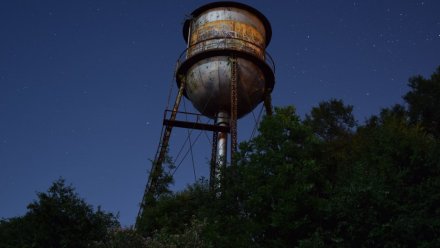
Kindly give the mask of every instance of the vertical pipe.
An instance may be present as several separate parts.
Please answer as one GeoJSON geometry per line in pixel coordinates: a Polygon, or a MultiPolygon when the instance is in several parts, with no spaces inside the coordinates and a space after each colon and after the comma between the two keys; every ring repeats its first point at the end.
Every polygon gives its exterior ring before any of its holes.
{"type": "MultiPolygon", "coordinates": [[[[218,132],[217,148],[216,157],[217,157],[216,162],[217,160],[216,173],[215,171],[217,182],[220,182],[221,178],[221,170],[225,168],[227,161],[227,143],[228,133],[226,132],[218,132]]],[[[217,125],[227,127],[229,126],[229,115],[225,112],[220,112],[217,116],[217,122],[216,120],[217,125]]]]}
{"type": "Polygon", "coordinates": [[[264,100],[264,104],[266,111],[266,115],[271,116],[272,116],[273,112],[272,108],[271,93],[267,92],[266,92],[264,100]]]}

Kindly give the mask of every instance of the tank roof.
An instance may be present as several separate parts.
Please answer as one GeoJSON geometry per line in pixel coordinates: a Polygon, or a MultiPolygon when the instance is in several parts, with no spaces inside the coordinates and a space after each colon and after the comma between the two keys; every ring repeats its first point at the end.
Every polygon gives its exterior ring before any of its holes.
{"type": "MultiPolygon", "coordinates": [[[[234,7],[246,10],[256,15],[262,22],[265,28],[266,34],[266,47],[270,43],[272,34],[272,31],[271,26],[268,20],[261,12],[254,8],[248,5],[242,3],[230,1],[218,1],[220,2],[215,2],[209,3],[198,8],[191,13],[191,17],[197,16],[210,9],[220,7],[234,7]]],[[[186,43],[188,43],[188,32],[191,19],[186,19],[183,26],[183,36],[186,43]]]]}

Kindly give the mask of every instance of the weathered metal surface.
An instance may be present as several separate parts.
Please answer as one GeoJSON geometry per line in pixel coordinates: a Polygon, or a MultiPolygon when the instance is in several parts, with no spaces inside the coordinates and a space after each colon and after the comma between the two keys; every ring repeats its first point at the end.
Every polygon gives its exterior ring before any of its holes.
{"type": "Polygon", "coordinates": [[[210,48],[232,48],[245,51],[252,53],[258,57],[264,58],[264,49],[265,45],[264,28],[256,19],[253,25],[253,23],[240,22],[236,19],[243,19],[242,15],[238,11],[226,11],[214,10],[200,17],[194,22],[193,22],[191,31],[190,48],[187,55],[191,56],[199,52],[202,52],[210,48]],[[225,20],[217,20],[220,18],[230,18],[225,20]],[[257,29],[255,26],[259,27],[261,29],[257,29]]]}
{"type": "MultiPolygon", "coordinates": [[[[246,11],[248,16],[240,16],[245,18],[236,19],[234,20],[242,22],[249,23],[249,12],[253,19],[254,18],[258,19],[262,24],[264,28],[265,33],[266,47],[270,43],[272,32],[270,23],[264,15],[256,9],[252,7],[238,2],[224,1],[217,2],[212,2],[202,6],[193,11],[191,14],[192,17],[197,17],[202,15],[208,11],[216,9],[224,10],[228,10],[232,8],[241,10],[246,11]]],[[[188,35],[190,27],[190,23],[194,20],[189,18],[184,24],[183,29],[183,35],[186,42],[188,43],[188,35]]]]}
{"type": "MultiPolygon", "coordinates": [[[[228,134],[224,132],[220,132],[218,133],[217,142],[217,147],[216,158],[217,164],[215,174],[216,179],[217,177],[217,182],[221,182],[221,170],[226,166],[227,158],[227,142],[228,134]]],[[[225,112],[220,112],[217,117],[216,124],[219,126],[229,127],[229,115],[225,112]]]]}
{"type": "Polygon", "coordinates": [[[264,100],[264,104],[266,111],[266,115],[271,116],[272,116],[273,113],[272,106],[271,94],[269,93],[267,93],[264,100]]]}
{"type": "Polygon", "coordinates": [[[235,54],[231,56],[231,77],[230,90],[231,88],[230,96],[231,100],[230,121],[231,145],[231,164],[233,165],[235,164],[234,155],[237,151],[237,142],[238,138],[237,131],[237,117],[238,105],[237,101],[238,97],[237,92],[237,75],[238,71],[237,64],[237,59],[235,54]]]}
{"type": "Polygon", "coordinates": [[[272,91],[274,81],[273,70],[265,63],[266,57],[265,48],[269,41],[267,35],[271,35],[270,25],[262,14],[249,6],[232,2],[220,2],[201,7],[193,13],[193,18],[186,23],[184,30],[190,37],[186,39],[188,43],[186,59],[179,67],[177,71],[177,79],[179,85],[181,80],[186,79],[185,95],[200,113],[214,119],[219,112],[225,112],[230,114],[231,108],[231,57],[234,53],[237,58],[237,117],[240,118],[254,109],[259,103],[263,101],[266,93],[272,91]]]}
{"type": "MultiPolygon", "coordinates": [[[[231,106],[230,88],[231,76],[231,57],[223,56],[219,56],[205,59],[198,62],[192,66],[187,75],[187,80],[186,95],[191,101],[197,110],[208,117],[215,118],[216,114],[221,111],[230,112],[231,106]]],[[[266,81],[261,69],[255,64],[245,59],[237,58],[237,79],[237,113],[238,119],[253,110],[258,103],[263,99],[265,90],[266,81]]]]}
{"type": "Polygon", "coordinates": [[[228,48],[241,51],[245,51],[251,53],[257,57],[264,60],[264,51],[266,44],[266,28],[263,22],[255,13],[256,12],[246,8],[222,6],[220,7],[214,7],[202,12],[190,22],[190,38],[188,42],[189,46],[187,56],[192,56],[198,53],[211,49],[228,48]]]}

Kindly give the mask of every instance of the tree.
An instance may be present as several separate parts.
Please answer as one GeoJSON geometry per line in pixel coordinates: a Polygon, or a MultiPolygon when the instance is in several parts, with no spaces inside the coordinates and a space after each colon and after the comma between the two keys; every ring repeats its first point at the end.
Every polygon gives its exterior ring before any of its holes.
{"type": "Polygon", "coordinates": [[[126,247],[133,248],[145,248],[152,247],[148,245],[148,240],[134,230],[129,228],[119,228],[117,229],[113,229],[105,240],[97,242],[92,245],[92,248],[128,248],[126,247]]]}
{"type": "Polygon", "coordinates": [[[429,79],[426,79],[421,76],[416,76],[409,79],[409,86],[411,89],[404,97],[404,98],[408,105],[409,110],[408,110],[411,121],[415,124],[419,123],[430,133],[431,133],[437,137],[440,137],[440,65],[434,74],[433,73],[429,79]]]}
{"type": "Polygon", "coordinates": [[[13,218],[0,220],[0,247],[3,248],[27,247],[31,247],[32,242],[32,235],[28,235],[33,232],[33,225],[30,223],[29,218],[23,217],[15,217],[13,218]]]}
{"type": "MultiPolygon", "coordinates": [[[[273,116],[267,117],[261,122],[258,136],[250,141],[241,144],[236,171],[237,176],[227,184],[235,185],[227,188],[226,196],[231,196],[226,200],[235,206],[236,210],[230,213],[236,216],[225,216],[222,212],[222,217],[234,220],[237,226],[233,229],[236,233],[240,229],[241,240],[237,240],[235,246],[248,247],[286,247],[298,245],[301,240],[310,239],[318,228],[318,220],[322,219],[322,215],[327,204],[326,196],[328,188],[327,180],[321,164],[317,163],[315,155],[323,141],[315,136],[311,128],[301,122],[293,107],[285,108],[276,108],[273,116]]],[[[229,233],[230,237],[235,234],[229,233]]]]}
{"type": "Polygon", "coordinates": [[[38,200],[35,201],[28,205],[28,212],[22,217],[18,217],[7,220],[2,220],[0,227],[0,241],[3,247],[88,247],[96,242],[105,240],[110,230],[119,226],[116,216],[111,213],[107,213],[103,211],[98,207],[96,212],[92,206],[88,204],[76,194],[73,187],[65,184],[65,179],[59,179],[53,183],[47,192],[41,192],[37,193],[38,200]]]}
{"type": "Polygon", "coordinates": [[[163,203],[165,198],[172,196],[172,192],[169,188],[170,184],[173,183],[173,177],[171,172],[175,167],[171,157],[169,156],[167,151],[164,156],[163,163],[157,163],[157,161],[151,161],[152,165],[152,169],[148,180],[152,183],[146,186],[150,188],[147,188],[145,192],[141,203],[142,213],[141,215],[137,217],[135,225],[138,230],[143,233],[143,235],[147,237],[153,231],[157,229],[160,224],[155,220],[156,212],[161,207],[156,205],[163,203]]]}
{"type": "Polygon", "coordinates": [[[383,110],[378,117],[374,118],[374,125],[370,120],[367,125],[358,129],[351,145],[351,155],[346,162],[345,171],[338,180],[340,182],[334,200],[335,212],[338,213],[338,232],[346,244],[353,246],[361,245],[379,247],[438,247],[440,238],[436,232],[439,228],[440,220],[432,209],[438,202],[440,194],[434,191],[440,182],[440,154],[438,142],[430,136],[419,126],[409,125],[400,105],[392,108],[383,110]]]}
{"type": "Polygon", "coordinates": [[[104,242],[100,242],[94,245],[93,248],[148,248],[152,247],[157,248],[174,248],[187,247],[208,248],[213,246],[205,240],[203,233],[206,225],[207,225],[206,221],[200,221],[195,218],[191,218],[190,222],[186,222],[185,229],[178,233],[173,233],[168,229],[156,230],[150,237],[145,237],[140,234],[139,230],[125,229],[117,229],[110,233],[109,238],[104,242]]]}
{"type": "Polygon", "coordinates": [[[340,138],[347,134],[351,133],[352,129],[356,126],[356,122],[352,113],[353,107],[349,105],[345,106],[342,100],[331,99],[331,100],[319,103],[318,107],[312,108],[310,115],[306,115],[305,124],[310,126],[315,133],[321,138],[325,140],[332,140],[336,138],[340,138]]]}

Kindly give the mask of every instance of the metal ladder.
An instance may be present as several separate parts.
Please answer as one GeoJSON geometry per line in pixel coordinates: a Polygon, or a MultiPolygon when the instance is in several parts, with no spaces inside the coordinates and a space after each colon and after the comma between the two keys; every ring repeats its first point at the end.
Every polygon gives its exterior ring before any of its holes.
{"type": "Polygon", "coordinates": [[[231,142],[231,164],[232,166],[235,162],[234,156],[237,151],[237,112],[238,104],[237,81],[238,77],[237,58],[235,53],[233,53],[231,57],[231,112],[230,122],[231,142]]]}

